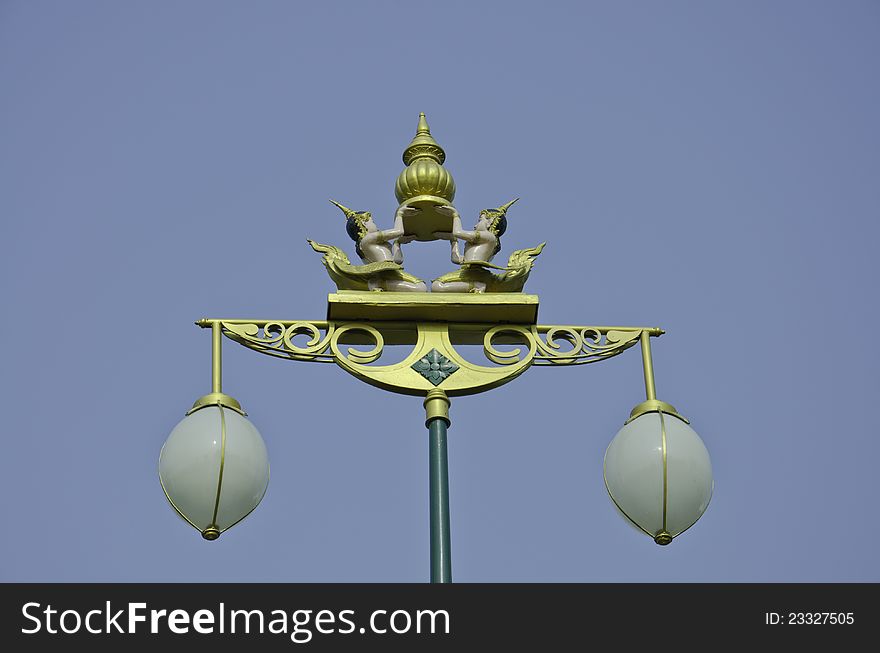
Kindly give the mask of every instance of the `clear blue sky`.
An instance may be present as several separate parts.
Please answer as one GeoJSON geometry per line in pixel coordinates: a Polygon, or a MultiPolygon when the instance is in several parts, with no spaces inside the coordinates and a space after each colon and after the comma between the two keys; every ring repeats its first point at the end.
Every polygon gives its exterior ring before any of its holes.
{"type": "MultiPolygon", "coordinates": [[[[272,471],[268,494],[253,515],[211,544],[168,508],[157,479],[158,450],[194,399],[210,390],[210,336],[192,323],[204,316],[323,319],[332,286],[306,237],[352,249],[330,196],[390,226],[400,156],[424,110],[459,188],[455,203],[469,224],[478,210],[522,197],[511,210],[505,252],[547,241],[526,289],[541,297],[541,323],[658,325],[668,333],[653,344],[658,395],[688,416],[710,450],[716,481],[714,500],[699,524],[665,548],[634,532],[616,514],[601,480],[603,451],[643,393],[638,350],[601,364],[569,369],[534,368],[499,391],[453,401],[449,442],[454,580],[461,581],[880,581],[877,555],[880,441],[873,406],[878,395],[880,136],[878,80],[880,7],[876,2],[96,2],[4,1],[0,8],[0,156],[2,404],[0,581],[426,581],[428,576],[427,438],[420,401],[365,386],[335,366],[278,361],[226,343],[225,390],[240,400],[267,441],[272,471]]],[[[429,278],[450,270],[447,244],[438,242],[409,245],[407,270],[429,278]]]]}

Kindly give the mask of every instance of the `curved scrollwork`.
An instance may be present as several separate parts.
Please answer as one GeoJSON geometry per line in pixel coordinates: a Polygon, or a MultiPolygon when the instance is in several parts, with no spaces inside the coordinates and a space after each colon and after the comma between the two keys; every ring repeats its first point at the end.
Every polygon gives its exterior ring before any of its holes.
{"type": "Polygon", "coordinates": [[[223,334],[249,349],[275,357],[293,360],[335,363],[361,380],[385,389],[406,394],[423,394],[434,387],[440,387],[451,396],[471,394],[504,384],[517,377],[532,365],[581,365],[604,360],[617,355],[639,342],[641,334],[658,335],[663,332],[656,328],[564,326],[516,324],[463,324],[453,330],[445,323],[425,322],[414,323],[224,320],[205,320],[198,322],[202,327],[220,323],[223,334]],[[392,345],[411,344],[413,349],[402,361],[371,365],[382,357],[387,339],[392,345]],[[482,339],[483,353],[495,366],[482,365],[466,360],[457,349],[457,345],[477,344],[482,339]],[[447,373],[431,375],[436,364],[447,373]]]}
{"type": "Polygon", "coordinates": [[[484,334],[483,345],[485,356],[494,363],[502,365],[512,365],[535,356],[540,341],[534,337],[532,330],[528,327],[509,325],[500,325],[491,329],[484,334]],[[512,349],[508,351],[496,349],[495,344],[513,344],[515,343],[528,344],[528,350],[525,354],[521,348],[512,349]],[[494,342],[497,340],[507,340],[507,342],[494,342]]]}
{"type": "MultiPolygon", "coordinates": [[[[275,357],[304,361],[333,362],[342,358],[355,365],[366,365],[380,359],[384,348],[384,337],[378,329],[366,323],[345,323],[296,321],[242,322],[223,321],[222,326],[224,334],[231,339],[253,350],[275,357]],[[361,341],[371,348],[365,351],[341,345],[354,340],[361,341]]],[[[495,364],[506,366],[530,360],[536,365],[578,365],[600,361],[619,354],[639,341],[641,329],[622,330],[575,326],[539,326],[499,325],[486,330],[483,339],[484,355],[495,364]],[[504,345],[521,345],[508,350],[497,348],[504,345]]]]}
{"type": "Polygon", "coordinates": [[[222,322],[221,326],[226,336],[244,346],[261,353],[281,358],[322,362],[334,362],[334,354],[327,351],[335,334],[336,330],[332,323],[317,323],[301,321],[291,323],[278,321],[261,323],[244,323],[222,322]],[[296,344],[294,339],[299,336],[309,337],[303,347],[296,344]]]}
{"type": "Polygon", "coordinates": [[[641,330],[603,330],[593,327],[500,325],[488,330],[484,337],[484,351],[487,358],[496,364],[511,365],[533,357],[533,365],[578,365],[600,361],[619,354],[639,341],[641,330]],[[496,348],[498,344],[519,344],[526,344],[530,348],[525,353],[521,347],[503,351],[496,348]]]}
{"type": "Polygon", "coordinates": [[[532,326],[531,335],[535,340],[538,351],[535,356],[534,365],[576,365],[597,362],[617,355],[639,342],[642,329],[626,330],[610,330],[603,332],[593,327],[566,327],[562,326],[544,327],[532,326]],[[542,340],[541,331],[545,332],[542,340]],[[567,348],[561,343],[567,343],[567,348]]]}
{"type": "Polygon", "coordinates": [[[270,321],[262,323],[221,322],[224,335],[248,348],[271,356],[288,359],[321,362],[335,362],[339,359],[344,359],[354,364],[365,365],[375,361],[383,354],[384,338],[378,330],[368,324],[354,323],[336,324],[332,322],[310,322],[302,321],[292,322],[270,321]],[[349,347],[344,349],[341,344],[350,339],[353,332],[357,334],[356,341],[365,341],[371,348],[365,351],[349,347]],[[304,343],[297,344],[297,338],[301,342],[302,338],[308,338],[304,343]]]}
{"type": "Polygon", "coordinates": [[[358,323],[347,323],[337,327],[330,340],[330,346],[336,357],[340,359],[344,358],[352,363],[360,365],[366,365],[375,361],[382,355],[384,344],[384,339],[381,333],[375,328],[366,324],[358,323]],[[367,335],[374,344],[372,348],[366,351],[359,350],[349,347],[344,354],[340,348],[340,338],[348,332],[356,332],[367,335]]]}

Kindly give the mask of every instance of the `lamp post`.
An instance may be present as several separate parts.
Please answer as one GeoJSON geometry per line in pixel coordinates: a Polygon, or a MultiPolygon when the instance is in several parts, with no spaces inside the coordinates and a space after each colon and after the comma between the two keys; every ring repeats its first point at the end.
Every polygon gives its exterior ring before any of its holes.
{"type": "Polygon", "coordinates": [[[415,137],[404,153],[405,170],[399,175],[395,190],[399,204],[393,228],[380,232],[369,213],[352,210],[332,200],[345,214],[346,228],[364,265],[353,265],[340,248],[310,241],[338,289],[328,296],[327,320],[242,319],[204,318],[195,324],[212,332],[212,392],[200,398],[170,435],[160,454],[159,477],[170,505],[208,540],[213,540],[256,508],[267,487],[269,473],[265,445],[237,401],[221,391],[222,342],[224,337],[259,353],[287,360],[334,363],[362,381],[392,392],[422,397],[429,444],[430,582],[447,583],[452,581],[447,445],[451,398],[485,392],[510,382],[531,367],[560,367],[601,362],[640,344],[647,400],[637,405],[606,451],[604,466],[606,489],[619,512],[657,543],[664,546],[698,520],[710,502],[713,486],[710,461],[705,446],[684,417],[656,396],[650,340],[665,333],[657,327],[542,325],[537,320],[539,298],[521,291],[544,244],[513,252],[504,268],[490,262],[506,229],[506,212],[514,202],[481,212],[473,232],[464,230],[452,202],[456,185],[444,167],[445,153],[432,137],[423,113],[415,137]],[[448,239],[457,269],[428,283],[403,271],[401,244],[448,239]],[[398,363],[380,364],[386,344],[409,347],[409,353],[398,363]],[[486,361],[477,364],[463,357],[458,347],[481,343],[486,361]]]}

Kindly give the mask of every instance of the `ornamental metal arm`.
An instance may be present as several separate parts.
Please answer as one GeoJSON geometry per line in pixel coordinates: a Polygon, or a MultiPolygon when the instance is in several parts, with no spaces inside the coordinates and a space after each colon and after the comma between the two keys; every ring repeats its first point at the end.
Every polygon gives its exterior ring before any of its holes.
{"type": "Polygon", "coordinates": [[[334,354],[327,351],[336,331],[335,325],[324,321],[299,321],[232,319],[215,319],[206,318],[196,321],[195,325],[206,328],[218,323],[223,335],[248,348],[263,354],[286,359],[321,362],[334,362],[334,354]],[[302,344],[295,343],[294,339],[303,336],[309,338],[302,344]]]}
{"type": "Polygon", "coordinates": [[[640,337],[657,337],[665,332],[658,327],[592,326],[390,321],[321,321],[206,318],[195,323],[202,328],[215,327],[226,337],[254,351],[271,356],[291,360],[335,363],[361,380],[397,393],[423,395],[433,388],[441,388],[451,396],[472,394],[505,384],[533,365],[544,366],[580,365],[602,361],[617,355],[640,342],[640,337]],[[372,365],[383,356],[386,345],[408,345],[408,353],[400,363],[372,365]],[[490,365],[475,363],[464,358],[458,350],[459,345],[481,345],[490,365]],[[365,350],[346,345],[367,346],[365,350]]]}
{"type": "MultiPolygon", "coordinates": [[[[579,365],[602,361],[621,353],[638,342],[642,333],[655,337],[662,335],[665,331],[656,327],[610,327],[543,325],[535,325],[530,330],[538,348],[532,363],[540,366],[559,365],[579,365]]],[[[489,355],[487,342],[487,355],[496,362],[502,362],[489,355]]]]}

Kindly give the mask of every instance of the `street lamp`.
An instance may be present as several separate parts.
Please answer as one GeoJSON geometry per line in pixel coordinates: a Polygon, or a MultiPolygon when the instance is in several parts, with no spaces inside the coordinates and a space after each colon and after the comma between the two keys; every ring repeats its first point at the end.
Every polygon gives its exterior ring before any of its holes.
{"type": "Polygon", "coordinates": [[[213,388],[211,393],[200,398],[171,432],[160,453],[159,476],[162,488],[170,504],[181,517],[200,531],[205,539],[214,540],[253,511],[263,498],[269,482],[269,462],[264,441],[237,401],[221,391],[221,347],[220,324],[213,328],[213,388]]]}
{"type": "Polygon", "coordinates": [[[666,545],[696,522],[705,511],[711,498],[713,483],[709,454],[704,444],[685,418],[678,414],[672,406],[656,399],[649,336],[644,331],[640,336],[645,376],[647,400],[634,408],[630,417],[608,446],[604,462],[605,483],[610,497],[623,516],[661,545],[666,545]]]}
{"type": "Polygon", "coordinates": [[[671,405],[656,398],[650,340],[665,332],[655,327],[540,325],[537,321],[539,298],[522,290],[543,244],[512,252],[505,267],[491,263],[507,225],[507,212],[516,200],[481,212],[473,231],[465,231],[453,203],[455,184],[444,165],[445,153],[432,137],[423,113],[415,137],[403,153],[405,167],[394,188],[399,204],[392,229],[380,231],[367,211],[354,211],[331,199],[344,213],[347,231],[363,264],[352,264],[341,248],[310,241],[338,290],[328,296],[327,320],[265,320],[206,318],[195,323],[212,331],[213,392],[200,398],[172,432],[160,453],[159,480],[172,508],[211,541],[252,511],[264,495],[270,477],[265,445],[236,400],[221,391],[221,346],[224,337],[259,353],[288,360],[334,363],[362,381],[392,392],[423,397],[429,439],[430,581],[451,582],[447,440],[450,398],[480,393],[506,384],[533,366],[562,367],[604,361],[640,343],[647,400],[637,405],[606,451],[603,474],[609,495],[623,516],[658,544],[666,545],[696,522],[708,506],[714,488],[708,452],[698,435],[671,405]],[[452,260],[460,267],[428,283],[404,271],[401,246],[411,241],[449,240],[452,260]],[[378,365],[387,344],[410,348],[401,362],[378,365]],[[481,343],[486,360],[478,364],[465,358],[457,348],[481,343]]]}

